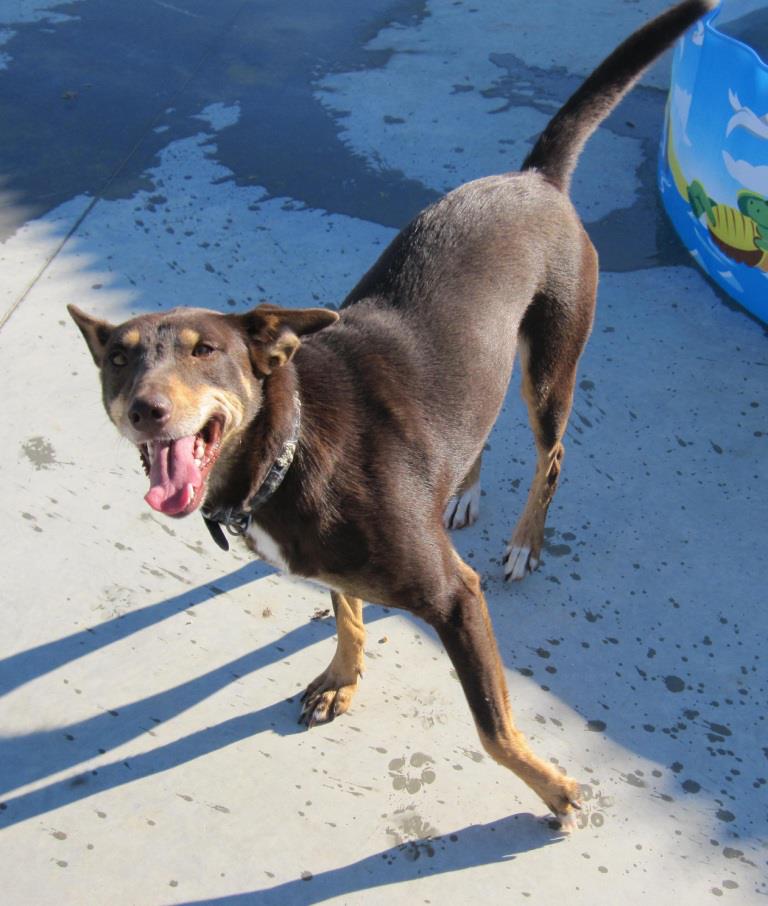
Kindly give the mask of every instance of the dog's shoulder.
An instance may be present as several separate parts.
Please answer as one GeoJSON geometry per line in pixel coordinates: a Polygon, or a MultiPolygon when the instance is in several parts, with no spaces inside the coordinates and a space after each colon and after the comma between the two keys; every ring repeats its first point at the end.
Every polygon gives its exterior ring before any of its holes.
{"type": "Polygon", "coordinates": [[[353,369],[376,363],[402,369],[411,368],[419,358],[419,331],[406,312],[387,300],[379,297],[368,298],[341,310],[339,320],[332,328],[306,339],[297,362],[300,366],[311,363],[317,367],[332,368],[347,365],[353,369]]]}

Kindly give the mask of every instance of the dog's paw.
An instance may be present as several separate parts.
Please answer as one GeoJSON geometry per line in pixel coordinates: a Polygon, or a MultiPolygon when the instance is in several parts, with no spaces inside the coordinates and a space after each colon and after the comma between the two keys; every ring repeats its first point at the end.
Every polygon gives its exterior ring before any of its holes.
{"type": "Polygon", "coordinates": [[[341,676],[329,667],[308,686],[302,697],[302,710],[298,722],[309,728],[319,724],[327,723],[347,711],[357,690],[360,674],[356,672],[353,678],[341,676]]]}
{"type": "Polygon", "coordinates": [[[566,776],[561,776],[554,779],[543,788],[535,788],[538,794],[550,810],[562,831],[567,832],[575,830],[577,826],[576,815],[581,811],[580,798],[580,786],[573,779],[566,776]]]}
{"type": "Polygon", "coordinates": [[[479,515],[481,491],[479,480],[469,488],[455,496],[451,497],[443,513],[443,524],[446,529],[459,529],[474,524],[479,515]]]}
{"type": "Polygon", "coordinates": [[[534,571],[538,566],[540,562],[539,558],[533,553],[531,547],[525,544],[521,545],[510,543],[506,549],[503,561],[505,575],[505,579],[518,581],[522,579],[529,573],[534,571]]]}

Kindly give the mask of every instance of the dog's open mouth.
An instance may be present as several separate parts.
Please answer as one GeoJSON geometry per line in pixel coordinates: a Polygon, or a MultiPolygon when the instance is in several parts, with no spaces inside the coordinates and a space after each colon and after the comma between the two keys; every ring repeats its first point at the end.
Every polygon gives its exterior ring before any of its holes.
{"type": "Polygon", "coordinates": [[[213,417],[196,434],[169,440],[153,441],[138,445],[144,468],[150,480],[150,488],[145,497],[146,502],[155,510],[165,515],[178,517],[187,515],[195,510],[203,501],[207,478],[219,454],[223,423],[219,417],[213,417]]]}

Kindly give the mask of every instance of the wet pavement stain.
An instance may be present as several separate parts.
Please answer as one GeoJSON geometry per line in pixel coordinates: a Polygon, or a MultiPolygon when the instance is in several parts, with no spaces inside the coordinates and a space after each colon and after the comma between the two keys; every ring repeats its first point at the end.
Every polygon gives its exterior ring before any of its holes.
{"type": "Polygon", "coordinates": [[[589,784],[582,784],[580,788],[580,810],[575,818],[577,827],[581,829],[589,827],[598,828],[604,825],[609,811],[613,805],[613,800],[609,796],[602,794],[598,788],[589,784]]]}
{"type": "Polygon", "coordinates": [[[647,783],[636,774],[621,774],[622,779],[628,784],[637,788],[647,788],[647,783]]]}
{"type": "Polygon", "coordinates": [[[433,763],[431,756],[420,753],[414,753],[406,765],[406,757],[392,759],[388,764],[393,789],[399,791],[405,789],[411,796],[417,793],[426,785],[433,783],[436,778],[435,771],[430,767],[433,763]],[[411,768],[415,770],[412,774],[411,768]]]}
{"type": "Polygon", "coordinates": [[[685,684],[683,680],[678,677],[673,675],[669,675],[664,680],[665,685],[668,690],[673,693],[677,693],[682,692],[685,688],[685,684]]]}
{"type": "MultiPolygon", "coordinates": [[[[415,862],[423,856],[431,858],[435,855],[436,846],[440,839],[437,829],[415,811],[413,805],[395,812],[392,816],[393,826],[387,827],[386,832],[392,843],[404,857],[408,861],[415,862]]],[[[394,859],[390,854],[389,859],[394,859]]]]}
{"type": "Polygon", "coordinates": [[[467,758],[476,763],[481,763],[484,759],[484,754],[476,750],[467,749],[467,748],[459,749],[467,758]]]}
{"type": "Polygon", "coordinates": [[[23,454],[34,466],[38,470],[49,469],[59,464],[52,444],[45,438],[41,436],[36,436],[28,439],[21,445],[21,450],[23,454]]]}
{"type": "Polygon", "coordinates": [[[315,84],[326,72],[382,66],[389,53],[363,49],[384,24],[414,24],[426,13],[424,0],[373,0],[365,4],[343,0],[324,6],[321,17],[310,0],[270,6],[269,12],[238,0],[220,0],[213,14],[206,0],[186,0],[189,17],[167,4],[143,4],[141,16],[120,0],[103,0],[99,3],[78,4],[77,17],[55,23],[41,22],[14,25],[14,35],[2,48],[10,57],[8,68],[0,71],[0,113],[5,139],[0,150],[0,174],[13,174],[6,187],[16,203],[3,222],[2,240],[30,217],[41,215],[75,196],[131,197],[140,189],[154,189],[145,172],[169,143],[212,128],[195,116],[214,99],[226,105],[240,102],[240,123],[217,134],[218,160],[232,171],[237,184],[264,186],[271,196],[296,198],[309,206],[400,227],[437,195],[399,172],[376,170],[340,141],[336,122],[315,97],[315,84]],[[141,48],[141,66],[136,66],[136,48],[141,48]]]}
{"type": "Polygon", "coordinates": [[[43,532],[43,529],[37,524],[37,520],[33,514],[26,512],[22,512],[21,515],[23,519],[30,523],[33,530],[39,533],[43,532]]]}

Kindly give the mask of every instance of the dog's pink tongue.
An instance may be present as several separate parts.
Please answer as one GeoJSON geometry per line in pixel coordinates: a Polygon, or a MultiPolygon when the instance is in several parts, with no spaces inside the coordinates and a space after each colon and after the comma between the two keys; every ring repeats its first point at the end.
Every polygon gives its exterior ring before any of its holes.
{"type": "Polygon", "coordinates": [[[154,509],[166,515],[175,515],[183,511],[192,501],[195,490],[201,484],[202,478],[200,470],[194,461],[194,449],[197,437],[193,435],[172,441],[154,443],[151,456],[150,481],[150,488],[145,497],[146,502],[154,509]]]}

